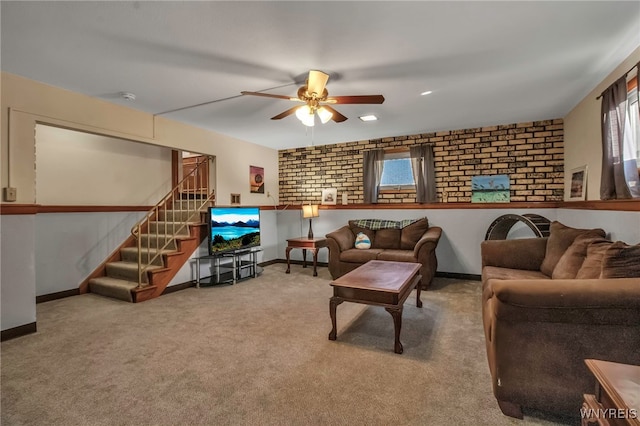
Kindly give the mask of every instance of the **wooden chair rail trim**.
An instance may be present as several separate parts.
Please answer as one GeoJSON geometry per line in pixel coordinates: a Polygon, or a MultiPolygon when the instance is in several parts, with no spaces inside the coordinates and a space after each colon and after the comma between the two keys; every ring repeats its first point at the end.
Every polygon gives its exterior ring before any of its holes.
{"type": "MultiPolygon", "coordinates": [[[[441,209],[529,209],[552,208],[588,210],[635,211],[640,211],[640,198],[630,200],[594,200],[565,202],[561,201],[537,202],[485,203],[386,203],[370,204],[358,203],[343,205],[319,205],[320,209],[327,210],[352,209],[356,210],[363,209],[418,209],[422,210],[441,209]]],[[[148,211],[152,206],[97,206],[63,205],[15,204],[1,203],[0,208],[0,215],[28,215],[42,213],[83,213],[116,212],[148,211]]],[[[268,205],[260,206],[260,210],[277,210],[281,211],[286,208],[290,210],[300,210],[303,204],[298,205],[268,205]]]]}
{"type": "Polygon", "coordinates": [[[83,213],[116,212],[148,211],[152,206],[142,206],[108,205],[104,206],[90,205],[51,205],[29,204],[14,204],[2,203],[0,206],[0,215],[20,215],[44,213],[83,213]]]}

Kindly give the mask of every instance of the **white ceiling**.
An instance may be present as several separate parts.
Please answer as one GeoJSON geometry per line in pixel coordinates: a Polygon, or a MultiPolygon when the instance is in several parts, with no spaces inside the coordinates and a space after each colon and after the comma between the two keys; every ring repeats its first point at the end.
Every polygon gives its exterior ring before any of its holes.
{"type": "Polygon", "coordinates": [[[640,1],[501,2],[463,1],[435,2],[292,1],[230,2],[14,2],[1,1],[1,70],[154,114],[211,101],[218,102],[162,115],[268,147],[279,149],[561,117],[567,113],[640,44],[640,1]],[[291,101],[239,95],[241,90],[260,91],[281,86],[267,92],[294,96],[310,69],[320,69],[332,75],[327,86],[330,95],[384,94],[386,101],[381,105],[339,105],[335,107],[350,119],[345,122],[316,125],[312,132],[292,116],[275,122],[269,118],[295,105],[291,101]],[[377,114],[379,121],[365,124],[357,116],[369,113],[377,114]],[[137,99],[130,103],[117,96],[122,91],[135,93],[137,99]],[[433,90],[432,95],[420,96],[424,90],[433,90]]]}

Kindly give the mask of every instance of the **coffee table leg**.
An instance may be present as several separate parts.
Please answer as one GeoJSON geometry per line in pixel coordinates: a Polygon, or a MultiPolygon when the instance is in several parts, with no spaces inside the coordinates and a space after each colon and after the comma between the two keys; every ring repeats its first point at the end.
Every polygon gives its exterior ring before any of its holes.
{"type": "Polygon", "coordinates": [[[403,347],[400,341],[400,334],[402,323],[402,307],[398,308],[391,308],[387,307],[386,309],[392,316],[394,321],[395,341],[394,348],[394,352],[398,354],[403,354],[403,347]]]}
{"type": "Polygon", "coordinates": [[[330,315],[332,323],[332,329],[328,337],[329,340],[336,340],[337,336],[336,315],[336,307],[344,301],[337,297],[330,297],[330,315]]]}

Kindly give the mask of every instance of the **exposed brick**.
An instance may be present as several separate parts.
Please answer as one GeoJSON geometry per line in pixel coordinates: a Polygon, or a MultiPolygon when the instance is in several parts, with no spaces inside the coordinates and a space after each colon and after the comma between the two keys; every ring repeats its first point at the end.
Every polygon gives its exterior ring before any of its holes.
{"type": "MultiPolygon", "coordinates": [[[[470,202],[472,175],[509,174],[511,182],[511,201],[549,201],[562,200],[564,195],[564,126],[562,118],[532,122],[520,123],[389,137],[313,147],[284,150],[279,152],[279,197],[281,202],[295,204],[318,202],[321,194],[319,188],[336,187],[340,199],[342,191],[349,193],[349,203],[362,203],[363,152],[370,149],[406,147],[426,143],[433,144],[438,199],[443,202],[470,202]]],[[[415,190],[402,190],[382,193],[379,202],[384,203],[415,203],[415,190]]]]}

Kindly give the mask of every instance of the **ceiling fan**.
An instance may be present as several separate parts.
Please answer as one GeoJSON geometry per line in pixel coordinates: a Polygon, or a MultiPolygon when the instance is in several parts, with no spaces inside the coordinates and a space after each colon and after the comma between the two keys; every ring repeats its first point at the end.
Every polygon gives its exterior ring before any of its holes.
{"type": "Polygon", "coordinates": [[[348,119],[343,115],[328,104],[382,104],[385,98],[381,95],[334,96],[329,97],[328,92],[325,86],[330,76],[322,71],[310,70],[307,84],[299,88],[296,97],[247,91],[241,91],[242,95],[249,95],[281,99],[304,103],[304,105],[293,107],[271,118],[273,120],[278,120],[295,113],[297,118],[306,126],[314,126],[316,113],[323,124],[331,120],[335,122],[342,122],[348,119]]]}

